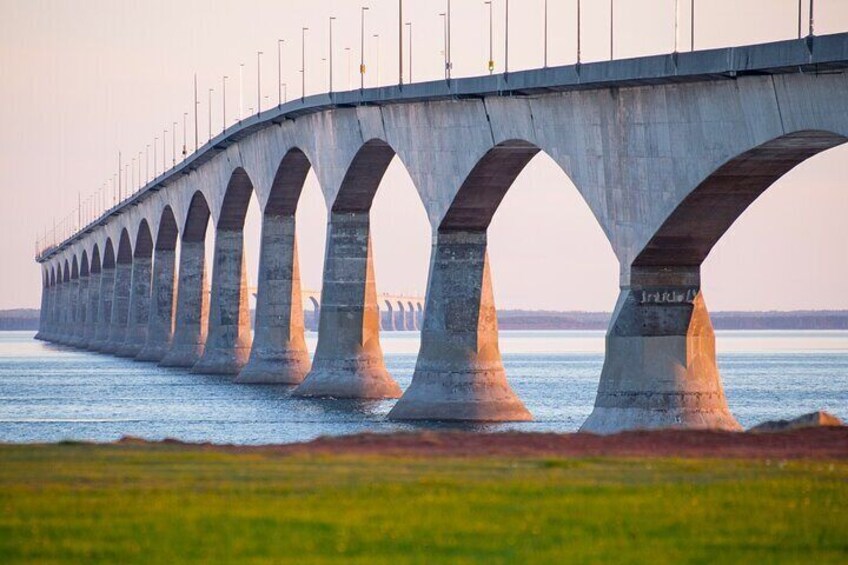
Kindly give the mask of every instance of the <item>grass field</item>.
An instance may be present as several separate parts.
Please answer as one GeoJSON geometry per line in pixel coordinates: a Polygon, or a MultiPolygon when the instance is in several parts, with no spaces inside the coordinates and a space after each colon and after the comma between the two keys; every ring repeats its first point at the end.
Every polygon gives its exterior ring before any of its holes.
{"type": "Polygon", "coordinates": [[[848,562],[848,462],[592,458],[588,459],[406,458],[384,456],[316,455],[281,456],[270,451],[241,453],[166,445],[125,445],[101,446],[62,444],[49,446],[0,446],[0,563],[30,562],[147,563],[262,561],[308,563],[338,561],[365,563],[650,562],[848,562]]]}

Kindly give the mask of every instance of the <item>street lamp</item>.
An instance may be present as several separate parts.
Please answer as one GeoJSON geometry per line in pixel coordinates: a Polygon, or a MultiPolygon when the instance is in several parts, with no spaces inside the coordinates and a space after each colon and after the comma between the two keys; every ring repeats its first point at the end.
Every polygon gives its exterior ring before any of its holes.
{"type": "Polygon", "coordinates": [[[413,80],[412,50],[412,22],[408,22],[404,25],[408,26],[408,30],[409,44],[408,48],[409,68],[409,83],[412,84],[413,80]]]}
{"type": "Polygon", "coordinates": [[[544,0],[544,64],[544,68],[548,68],[548,0],[544,0]]]}
{"type": "Polygon", "coordinates": [[[364,47],[364,30],[365,12],[369,10],[369,8],[364,6],[361,9],[361,38],[360,53],[361,57],[360,62],[360,66],[361,90],[364,89],[364,79],[366,70],[365,66],[364,47]]]}
{"type": "Polygon", "coordinates": [[[282,39],[278,39],[277,43],[278,49],[278,104],[282,105],[283,101],[282,96],[282,63],[281,65],[282,57],[282,46],[286,41],[282,39]]]}
{"type": "Polygon", "coordinates": [[[172,166],[176,166],[176,131],[178,123],[176,122],[172,122],[172,166]]]}
{"type": "Polygon", "coordinates": [[[145,176],[146,182],[150,182],[149,158],[149,153],[150,145],[148,144],[146,145],[145,154],[145,176]]]}
{"type": "Polygon", "coordinates": [[[443,12],[438,15],[443,18],[443,34],[444,32],[443,44],[444,66],[445,80],[449,80],[449,65],[448,61],[447,40],[448,35],[447,20],[447,14],[443,12]]]}
{"type": "Polygon", "coordinates": [[[614,60],[614,42],[613,44],[614,38],[614,0],[610,0],[610,60],[614,60]]]}
{"type": "Polygon", "coordinates": [[[690,24],[691,42],[691,46],[690,50],[694,52],[695,40],[695,0],[690,0],[690,24]]]}
{"type": "Polygon", "coordinates": [[[581,62],[581,0],[577,0],[577,6],[576,23],[577,31],[576,35],[577,39],[577,51],[576,62],[579,66],[581,62]]]}
{"type": "Polygon", "coordinates": [[[509,0],[505,0],[505,40],[504,73],[505,77],[507,76],[509,71],[508,68],[509,44],[509,0]]]}
{"type": "Polygon", "coordinates": [[[187,127],[186,129],[187,123],[187,119],[188,113],[183,113],[183,140],[182,153],[184,160],[187,156],[187,144],[186,135],[187,127]]]}
{"type": "Polygon", "coordinates": [[[490,75],[492,74],[494,69],[493,50],[493,10],[492,1],[490,0],[483,3],[488,6],[489,10],[489,49],[488,68],[490,75]]]}
{"type": "Polygon", "coordinates": [[[372,37],[376,39],[376,86],[379,87],[380,85],[380,35],[375,33],[372,37]]]}
{"type": "Polygon", "coordinates": [[[344,50],[346,52],[347,62],[347,90],[350,91],[352,86],[351,77],[351,47],[345,47],[344,50]]]}
{"type": "Polygon", "coordinates": [[[307,30],[308,32],[309,27],[302,27],[302,66],[301,70],[302,78],[302,102],[305,98],[306,90],[305,56],[305,34],[307,30]]]}
{"type": "Polygon", "coordinates": [[[337,18],[331,15],[329,18],[329,93],[332,94],[333,90],[333,39],[332,41],[333,33],[333,22],[337,18]]]}
{"type": "Polygon", "coordinates": [[[238,117],[240,123],[243,118],[243,79],[244,63],[240,63],[239,68],[239,112],[238,117]]]}
{"type": "Polygon", "coordinates": [[[225,131],[227,127],[226,122],[227,124],[226,115],[226,82],[229,77],[225,74],[222,78],[222,131],[225,131]]]}
{"type": "Polygon", "coordinates": [[[208,127],[209,141],[211,141],[212,133],[212,94],[214,90],[213,88],[208,88],[208,127]]]}
{"type": "Polygon", "coordinates": [[[257,115],[261,114],[261,57],[263,54],[263,52],[258,50],[257,55],[257,115]]]}

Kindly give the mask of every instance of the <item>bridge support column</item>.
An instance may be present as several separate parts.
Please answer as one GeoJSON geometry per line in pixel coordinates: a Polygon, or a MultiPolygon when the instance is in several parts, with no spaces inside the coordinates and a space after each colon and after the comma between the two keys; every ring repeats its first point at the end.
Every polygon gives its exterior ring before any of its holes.
{"type": "Polygon", "coordinates": [[[321,301],[318,342],[312,368],[304,381],[294,392],[296,396],[376,399],[374,398],[398,398],[402,391],[385,368],[379,338],[379,315],[376,300],[369,212],[357,212],[331,213],[328,232],[321,301]]]}
{"type": "Polygon", "coordinates": [[[172,367],[192,367],[203,354],[206,341],[209,310],[205,264],[205,241],[187,241],[183,240],[181,244],[177,301],[177,306],[174,323],[174,333],[171,348],[160,363],[161,366],[172,367]]]}
{"type": "Polygon", "coordinates": [[[111,316],[114,293],[115,268],[103,267],[101,272],[98,313],[95,332],[95,338],[88,348],[92,350],[102,351],[108,340],[111,321],[111,316]]]}
{"type": "Polygon", "coordinates": [[[421,333],[421,345],[411,385],[388,415],[392,419],[460,420],[484,421],[525,421],[533,418],[508,385],[499,352],[497,320],[486,248],[486,232],[439,232],[432,254],[424,326],[421,333]]]}
{"type": "Polygon", "coordinates": [[[117,262],[115,270],[114,291],[111,312],[111,320],[108,339],[101,351],[105,353],[117,353],[123,344],[126,337],[132,274],[132,262],[127,263],[117,262]]]}
{"type": "Polygon", "coordinates": [[[200,373],[237,375],[246,364],[250,355],[251,341],[250,315],[248,301],[248,292],[243,247],[243,235],[241,230],[233,231],[220,229],[216,231],[213,276],[209,312],[209,328],[204,353],[193,367],[191,372],[200,373]]]}
{"type": "Polygon", "coordinates": [[[171,346],[173,336],[174,302],[176,286],[175,282],[175,262],[176,254],[174,250],[156,249],[153,266],[152,285],[145,344],[135,360],[158,362],[164,358],[171,346]]]}
{"type": "Polygon", "coordinates": [[[675,428],[741,429],[728,409],[716,363],[714,333],[700,288],[699,268],[653,268],[631,273],[630,285],[622,287],[606,337],[606,353],[594,409],[581,428],[583,432],[612,433],[628,429],[675,428]]]}
{"type": "Polygon", "coordinates": [[[129,302],[126,336],[124,342],[117,351],[118,356],[135,358],[146,343],[150,303],[152,258],[148,257],[135,257],[132,264],[131,291],[129,302]]]}
{"type": "Polygon", "coordinates": [[[263,220],[254,340],[248,364],[242,370],[236,379],[236,383],[261,383],[300,384],[310,369],[310,361],[304,337],[304,321],[294,216],[266,216],[263,220]]]}
{"type": "Polygon", "coordinates": [[[66,320],[65,331],[63,337],[63,342],[65,345],[76,346],[76,330],[78,310],[79,292],[79,279],[73,278],[67,284],[66,320]]]}
{"type": "Polygon", "coordinates": [[[49,306],[49,299],[50,287],[45,284],[42,287],[42,292],[39,313],[39,323],[38,330],[34,338],[37,340],[45,340],[47,332],[47,323],[46,319],[49,306]]]}
{"type": "Polygon", "coordinates": [[[84,347],[91,349],[94,344],[96,332],[100,297],[100,272],[91,272],[89,276],[88,287],[88,294],[86,306],[86,315],[83,333],[84,347]]]}
{"type": "Polygon", "coordinates": [[[78,280],[78,292],[75,322],[73,332],[73,344],[75,347],[86,348],[87,344],[85,337],[85,326],[87,318],[89,280],[89,276],[81,276],[78,280]]]}
{"type": "Polygon", "coordinates": [[[395,329],[393,308],[387,301],[383,301],[386,306],[386,311],[381,313],[381,329],[387,331],[394,331],[395,329]]]}

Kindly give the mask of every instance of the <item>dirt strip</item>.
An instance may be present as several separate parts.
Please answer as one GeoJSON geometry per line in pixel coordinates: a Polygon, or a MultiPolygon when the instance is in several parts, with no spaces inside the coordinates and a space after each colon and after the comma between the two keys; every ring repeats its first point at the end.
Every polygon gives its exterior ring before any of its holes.
{"type": "MultiPolygon", "coordinates": [[[[480,433],[453,431],[429,431],[383,434],[366,433],[347,436],[319,438],[309,442],[277,445],[249,446],[198,444],[187,444],[174,440],[159,442],[170,445],[183,445],[239,452],[270,451],[281,455],[292,454],[396,455],[416,457],[475,457],[484,456],[517,457],[552,456],[567,457],[622,456],[649,457],[697,457],[775,459],[848,459],[848,426],[809,428],[786,432],[756,433],[669,430],[628,432],[606,436],[577,433],[564,434],[511,432],[495,433],[480,433]]],[[[118,444],[156,444],[133,438],[123,438],[118,444]]]]}

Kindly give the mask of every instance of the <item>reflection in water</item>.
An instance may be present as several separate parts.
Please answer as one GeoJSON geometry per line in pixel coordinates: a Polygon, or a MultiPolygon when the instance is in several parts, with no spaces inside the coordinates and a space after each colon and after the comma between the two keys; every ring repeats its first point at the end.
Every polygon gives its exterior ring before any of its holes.
{"type": "MultiPolygon", "coordinates": [[[[575,431],[591,411],[603,359],[604,333],[576,331],[532,332],[501,332],[501,349],[510,383],[534,416],[534,422],[512,424],[400,423],[385,420],[395,401],[326,400],[291,398],[292,386],[235,385],[227,377],[195,375],[180,369],[165,369],[149,364],[68,349],[34,341],[30,332],[0,332],[0,441],[115,440],[123,435],[228,443],[275,443],[307,440],[323,435],[427,429],[575,431]]],[[[768,419],[790,417],[822,408],[848,419],[848,332],[843,331],[773,332],[718,332],[719,363],[730,407],[744,427],[768,419]]],[[[381,335],[387,367],[403,389],[409,385],[418,349],[418,333],[400,332],[381,335]]],[[[309,349],[314,350],[316,334],[307,334],[309,349]]]]}

